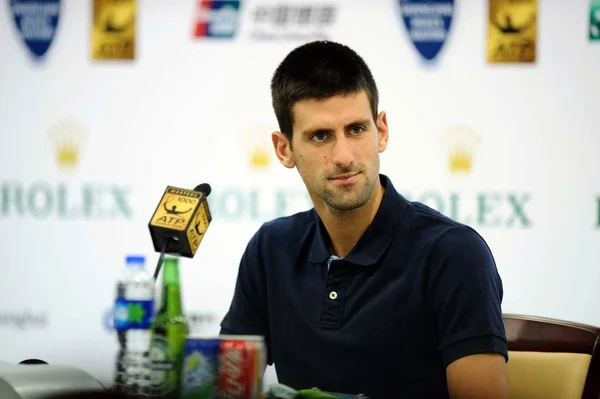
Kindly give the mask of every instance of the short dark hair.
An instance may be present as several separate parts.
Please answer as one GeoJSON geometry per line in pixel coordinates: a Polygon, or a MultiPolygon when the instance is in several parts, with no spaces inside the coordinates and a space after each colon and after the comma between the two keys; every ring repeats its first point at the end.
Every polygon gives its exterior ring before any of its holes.
{"type": "Polygon", "coordinates": [[[271,82],[272,103],[279,126],[280,131],[287,136],[291,143],[293,122],[292,107],[298,101],[304,99],[322,99],[332,97],[336,95],[346,95],[365,90],[368,96],[374,121],[376,120],[379,100],[378,91],[375,81],[365,61],[353,50],[345,45],[329,41],[314,41],[297,47],[288,54],[276,69],[271,82]]]}

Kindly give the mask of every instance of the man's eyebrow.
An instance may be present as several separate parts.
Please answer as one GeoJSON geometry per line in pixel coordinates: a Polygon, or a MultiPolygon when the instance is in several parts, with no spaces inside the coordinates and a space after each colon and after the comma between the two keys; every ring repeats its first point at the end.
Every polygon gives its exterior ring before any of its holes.
{"type": "MultiPolygon", "coordinates": [[[[327,128],[320,128],[316,127],[318,128],[311,128],[307,129],[302,132],[302,135],[308,135],[316,133],[329,133],[333,132],[333,129],[327,128]]],[[[370,120],[368,119],[360,119],[349,123],[344,126],[344,130],[347,130],[353,127],[360,125],[365,125],[369,124],[370,120]]]]}

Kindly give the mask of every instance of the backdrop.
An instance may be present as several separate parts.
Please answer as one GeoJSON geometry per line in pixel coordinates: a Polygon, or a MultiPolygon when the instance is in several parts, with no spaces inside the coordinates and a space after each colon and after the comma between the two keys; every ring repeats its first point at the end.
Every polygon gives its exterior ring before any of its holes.
{"type": "MultiPolygon", "coordinates": [[[[553,317],[600,325],[600,170],[598,125],[600,69],[599,13],[588,0],[497,2],[450,0],[423,5],[418,1],[377,0],[279,1],[124,0],[110,1],[53,0],[44,2],[2,1],[0,16],[0,361],[16,362],[30,357],[80,367],[110,385],[117,342],[109,320],[116,282],[127,254],[146,254],[151,272],[158,257],[153,251],[147,224],[167,184],[190,189],[204,181],[214,188],[209,200],[214,219],[194,259],[181,259],[184,305],[194,333],[215,334],[229,305],[242,252],[253,233],[267,220],[312,207],[297,172],[282,167],[273,154],[269,134],[278,127],[271,108],[269,85],[273,71],[289,51],[308,40],[325,39],[346,43],[362,55],[372,70],[381,91],[381,110],[387,111],[391,140],[380,168],[409,199],[421,201],[478,230],[492,247],[504,285],[503,311],[553,317]]],[[[266,382],[276,381],[270,368],[266,382]]]]}

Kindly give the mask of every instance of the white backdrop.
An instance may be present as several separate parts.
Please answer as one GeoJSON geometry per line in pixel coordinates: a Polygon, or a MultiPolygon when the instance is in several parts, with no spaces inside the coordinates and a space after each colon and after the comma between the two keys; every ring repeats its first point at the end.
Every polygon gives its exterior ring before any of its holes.
{"type": "MultiPolygon", "coordinates": [[[[263,221],[311,207],[298,174],[278,164],[270,147],[270,132],[278,128],[270,104],[269,84],[272,73],[287,52],[307,39],[324,38],[347,43],[362,55],[372,69],[381,93],[381,109],[388,112],[391,144],[382,156],[382,170],[401,191],[475,227],[492,246],[504,284],[503,312],[526,313],[600,325],[600,220],[600,167],[597,113],[600,108],[600,42],[588,42],[589,1],[546,1],[538,6],[537,61],[531,64],[490,64],[486,62],[487,2],[457,0],[448,39],[434,63],[425,64],[408,37],[395,0],[312,2],[335,7],[333,24],[301,31],[289,25],[287,34],[253,20],[257,7],[282,4],[273,0],[243,0],[238,16],[239,26],[232,39],[196,38],[192,36],[197,0],[138,0],[135,60],[101,61],[91,60],[92,1],[64,0],[55,37],[42,61],[32,59],[18,33],[6,1],[0,8],[0,307],[0,361],[16,362],[30,357],[81,367],[105,383],[110,383],[117,340],[104,323],[114,294],[114,283],[128,253],[146,254],[152,271],[157,258],[146,226],[166,185],[191,188],[204,181],[214,189],[209,200],[214,219],[195,258],[182,260],[184,304],[196,332],[215,333],[232,296],[239,259],[248,240],[263,221]],[[450,168],[449,155],[463,154],[470,168],[459,170],[450,168]],[[515,204],[520,205],[521,216],[515,219],[515,204]]],[[[272,369],[267,382],[275,381],[272,369]]]]}

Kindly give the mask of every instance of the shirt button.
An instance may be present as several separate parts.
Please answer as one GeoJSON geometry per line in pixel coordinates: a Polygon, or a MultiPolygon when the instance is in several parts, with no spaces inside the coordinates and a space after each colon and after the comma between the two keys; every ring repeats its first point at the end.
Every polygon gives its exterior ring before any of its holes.
{"type": "Polygon", "coordinates": [[[334,300],[336,299],[338,295],[337,292],[333,291],[331,291],[329,295],[330,299],[334,300]]]}

